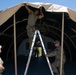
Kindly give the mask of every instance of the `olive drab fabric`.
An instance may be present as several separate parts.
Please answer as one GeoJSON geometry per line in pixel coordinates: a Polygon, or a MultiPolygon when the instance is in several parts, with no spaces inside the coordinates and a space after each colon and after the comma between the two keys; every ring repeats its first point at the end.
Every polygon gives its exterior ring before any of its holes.
{"type": "Polygon", "coordinates": [[[32,12],[30,12],[28,18],[28,24],[26,28],[27,30],[27,34],[29,38],[29,43],[31,47],[33,37],[34,35],[35,29],[35,25],[36,21],[38,18],[39,17],[32,12]]]}

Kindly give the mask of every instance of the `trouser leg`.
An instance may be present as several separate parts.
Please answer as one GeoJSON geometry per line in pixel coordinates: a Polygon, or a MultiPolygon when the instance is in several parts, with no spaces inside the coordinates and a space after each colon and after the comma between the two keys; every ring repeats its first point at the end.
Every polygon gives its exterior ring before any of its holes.
{"type": "MultiPolygon", "coordinates": [[[[54,62],[52,65],[53,72],[57,74],[55,75],[60,75],[60,65],[59,60],[58,62],[54,62]]],[[[64,64],[62,64],[62,68],[63,66],[62,71],[62,75],[65,75],[64,68],[64,64]]]]}
{"type": "Polygon", "coordinates": [[[58,75],[59,74],[58,70],[56,66],[56,63],[52,63],[52,68],[53,72],[57,74],[58,75]]]}
{"type": "Polygon", "coordinates": [[[35,30],[35,28],[33,27],[27,27],[27,34],[29,38],[29,47],[31,47],[32,41],[34,36],[35,30]]]}
{"type": "Polygon", "coordinates": [[[65,75],[64,69],[62,72],[64,73],[61,75],[65,75]]]}
{"type": "Polygon", "coordinates": [[[65,75],[64,66],[62,69],[62,75],[65,75]]]}
{"type": "MultiPolygon", "coordinates": [[[[64,68],[64,64],[62,70],[62,75],[65,75],[64,68]]],[[[60,73],[60,65],[58,68],[58,72],[60,73]]]]}

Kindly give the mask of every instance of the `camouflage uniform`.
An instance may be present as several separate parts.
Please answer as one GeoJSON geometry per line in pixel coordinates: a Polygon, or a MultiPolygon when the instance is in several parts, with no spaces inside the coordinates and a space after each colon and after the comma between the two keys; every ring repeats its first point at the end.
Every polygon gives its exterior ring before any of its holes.
{"type": "Polygon", "coordinates": [[[34,36],[35,28],[35,24],[38,18],[37,14],[36,16],[32,11],[29,13],[28,20],[28,24],[26,28],[27,30],[27,34],[29,38],[29,43],[31,47],[33,36],[34,36]]]}
{"type": "MultiPolygon", "coordinates": [[[[61,54],[61,47],[60,46],[56,48],[53,52],[48,55],[48,56],[52,56],[50,57],[55,56],[55,60],[53,64],[52,62],[52,68],[55,74],[56,73],[58,75],[59,75],[60,68],[60,64],[61,54]]],[[[65,59],[65,55],[63,53],[63,65],[62,63],[63,67],[64,68],[65,59]]],[[[63,74],[64,75],[64,69],[62,69],[63,71],[62,70],[63,74]]]]}

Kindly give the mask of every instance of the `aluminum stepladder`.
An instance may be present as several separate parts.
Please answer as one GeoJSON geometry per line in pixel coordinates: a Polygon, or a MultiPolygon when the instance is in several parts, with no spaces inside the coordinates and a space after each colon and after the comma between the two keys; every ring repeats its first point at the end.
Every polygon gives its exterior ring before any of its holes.
{"type": "MultiPolygon", "coordinates": [[[[35,42],[37,33],[39,37],[41,42],[44,53],[47,54],[43,41],[39,30],[35,30],[35,31],[32,43],[30,51],[28,58],[27,63],[25,70],[24,75],[27,75],[27,73],[30,62],[33,50],[33,49],[35,42]]],[[[46,57],[47,62],[50,70],[51,74],[54,75],[50,62],[48,57],[46,57]]]]}

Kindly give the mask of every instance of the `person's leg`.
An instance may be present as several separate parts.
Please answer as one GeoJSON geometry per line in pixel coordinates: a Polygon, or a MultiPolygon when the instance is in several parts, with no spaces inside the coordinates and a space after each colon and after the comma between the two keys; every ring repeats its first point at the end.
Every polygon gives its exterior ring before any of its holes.
{"type": "Polygon", "coordinates": [[[59,74],[56,64],[58,63],[55,62],[53,63],[52,64],[52,68],[53,72],[57,75],[59,74]]]}
{"type": "Polygon", "coordinates": [[[38,57],[37,47],[35,50],[35,57],[38,57]]]}
{"type": "Polygon", "coordinates": [[[27,25],[27,34],[29,38],[29,49],[31,46],[34,35],[35,31],[35,28],[33,27],[28,27],[27,25]]]}
{"type": "Polygon", "coordinates": [[[31,28],[29,35],[29,39],[30,47],[31,47],[33,41],[35,30],[35,28],[31,28]]]}
{"type": "Polygon", "coordinates": [[[65,75],[64,66],[64,64],[62,70],[62,75],[65,75]]]}
{"type": "MultiPolygon", "coordinates": [[[[62,70],[62,75],[65,75],[64,68],[64,64],[62,70]]],[[[58,73],[60,73],[60,66],[58,66],[57,69],[58,69],[58,73]]]]}

